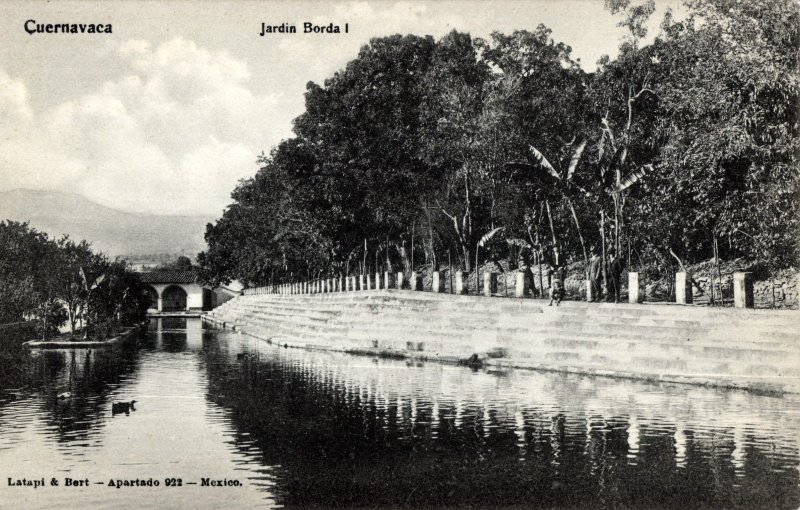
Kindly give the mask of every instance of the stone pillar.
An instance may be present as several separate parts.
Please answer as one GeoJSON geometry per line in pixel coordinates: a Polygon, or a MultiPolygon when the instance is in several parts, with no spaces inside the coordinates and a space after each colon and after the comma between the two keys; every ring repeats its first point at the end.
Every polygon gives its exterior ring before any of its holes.
{"type": "Polygon", "coordinates": [[[693,304],[693,298],[691,273],[683,272],[676,273],[675,281],[676,303],[683,304],[693,304]]]}
{"type": "Polygon", "coordinates": [[[383,288],[389,290],[392,286],[392,279],[391,272],[387,271],[384,274],[384,286],[383,288]]]}
{"type": "Polygon", "coordinates": [[[593,291],[592,283],[591,279],[586,279],[585,281],[586,295],[587,302],[591,302],[595,300],[596,296],[595,298],[593,291]]]}
{"type": "Polygon", "coordinates": [[[396,273],[396,278],[395,282],[397,290],[398,289],[402,289],[404,284],[404,273],[401,271],[396,273]]]}
{"type": "Polygon", "coordinates": [[[455,292],[458,294],[468,294],[468,283],[469,273],[462,271],[457,271],[456,274],[456,282],[455,287],[456,285],[455,292]]]}
{"type": "Polygon", "coordinates": [[[526,297],[527,293],[529,289],[529,280],[527,276],[527,271],[517,271],[515,274],[515,297],[520,298],[526,297]]]}
{"type": "Polygon", "coordinates": [[[442,279],[440,271],[434,271],[432,274],[432,291],[435,293],[441,293],[445,291],[445,286],[443,277],[442,279]]]}
{"type": "Polygon", "coordinates": [[[640,302],[641,298],[640,294],[641,290],[639,279],[639,272],[628,272],[628,289],[629,303],[635,304],[640,302]]]}
{"type": "Polygon", "coordinates": [[[340,292],[344,292],[345,290],[345,285],[346,277],[342,276],[340,276],[339,280],[338,289],[340,292]]]}
{"type": "Polygon", "coordinates": [[[735,308],[754,308],[754,299],[752,273],[748,272],[733,272],[733,279],[734,303],[735,308]]]}
{"type": "Polygon", "coordinates": [[[335,292],[335,279],[333,278],[329,278],[328,281],[328,292],[335,292]]]}
{"type": "Polygon", "coordinates": [[[358,290],[365,290],[366,286],[365,288],[366,282],[365,275],[361,274],[359,275],[358,284],[358,290]]]}
{"type": "Polygon", "coordinates": [[[494,294],[497,294],[498,288],[498,277],[497,273],[486,271],[483,275],[483,294],[490,297],[494,294]]]}
{"type": "Polygon", "coordinates": [[[365,290],[369,290],[373,288],[372,283],[372,276],[369,274],[367,274],[366,277],[366,285],[365,290]]]}
{"type": "Polygon", "coordinates": [[[412,272],[410,282],[411,290],[418,291],[423,291],[422,282],[422,276],[416,272],[412,272]]]}
{"type": "Polygon", "coordinates": [[[381,288],[381,277],[380,272],[377,272],[376,270],[375,277],[375,284],[374,288],[377,290],[381,288]]]}
{"type": "Polygon", "coordinates": [[[163,299],[161,293],[158,293],[157,305],[157,309],[159,312],[163,311],[163,299]]]}

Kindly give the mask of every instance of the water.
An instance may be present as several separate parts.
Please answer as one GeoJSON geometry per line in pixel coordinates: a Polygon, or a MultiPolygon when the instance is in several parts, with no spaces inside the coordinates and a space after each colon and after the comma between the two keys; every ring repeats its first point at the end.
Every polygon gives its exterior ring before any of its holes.
{"type": "Polygon", "coordinates": [[[367,508],[797,508],[800,504],[800,399],[676,385],[661,385],[518,370],[488,371],[462,367],[277,348],[260,341],[203,325],[199,320],[160,319],[130,348],[41,352],[0,367],[0,508],[154,507],[167,508],[330,507],[367,508]],[[159,480],[159,487],[109,487],[108,483],[126,479],[159,480]],[[8,479],[45,479],[46,488],[8,487],[8,479]],[[200,486],[202,479],[238,481],[241,487],[200,486]],[[134,410],[113,414],[112,403],[135,400],[134,410]],[[64,477],[89,481],[89,487],[64,487],[64,477]]]}

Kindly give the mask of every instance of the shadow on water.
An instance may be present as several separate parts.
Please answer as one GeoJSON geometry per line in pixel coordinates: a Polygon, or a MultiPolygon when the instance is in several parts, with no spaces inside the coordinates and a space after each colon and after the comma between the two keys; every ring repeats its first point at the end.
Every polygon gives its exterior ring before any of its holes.
{"type": "MultiPolygon", "coordinates": [[[[123,388],[139,368],[138,349],[152,344],[152,340],[143,334],[113,347],[62,349],[48,349],[28,351],[21,348],[15,353],[12,363],[20,363],[13,369],[8,369],[8,359],[1,370],[6,376],[3,381],[7,392],[14,397],[4,400],[0,399],[0,423],[4,422],[4,404],[28,400],[38,407],[37,417],[58,443],[83,442],[90,438],[110,408],[109,394],[113,390],[123,388]]],[[[15,423],[8,426],[19,426],[23,424],[15,423]]]]}
{"type": "Polygon", "coordinates": [[[110,390],[122,386],[139,367],[136,346],[128,344],[116,348],[94,349],[50,350],[39,353],[40,362],[45,368],[44,372],[46,376],[38,386],[43,414],[49,418],[48,425],[59,431],[57,437],[60,442],[84,440],[89,437],[96,425],[102,422],[101,417],[107,414],[111,403],[109,396],[110,390]]]}
{"type": "MultiPolygon", "coordinates": [[[[213,342],[203,344],[209,383],[208,399],[225,408],[248,449],[254,439],[265,464],[278,466],[276,501],[291,508],[371,507],[700,508],[797,508],[799,501],[797,444],[791,445],[789,459],[774,456],[774,439],[749,432],[743,435],[717,424],[696,432],[686,427],[624,414],[590,415],[577,412],[569,393],[577,392],[586,403],[597,397],[582,378],[540,374],[531,377],[548,381],[547,393],[565,396],[563,401],[517,405],[513,394],[488,403],[466,388],[462,399],[437,394],[441,389],[436,379],[408,391],[408,370],[449,375],[454,368],[409,365],[393,360],[375,360],[372,367],[335,366],[342,356],[258,349],[234,353],[213,342]]],[[[458,367],[457,381],[469,382],[469,373],[486,385],[504,385],[503,378],[458,367]]],[[[362,357],[360,365],[371,364],[362,357]]]]}
{"type": "MultiPolygon", "coordinates": [[[[207,328],[201,321],[166,318],[152,321],[147,333],[117,348],[43,351],[19,357],[19,366],[0,361],[3,400],[0,394],[0,464],[18,462],[35,470],[60,469],[94,478],[176,474],[195,481],[207,475],[241,479],[244,486],[234,490],[185,487],[183,491],[129,493],[130,504],[146,507],[162,503],[182,508],[200,496],[210,507],[282,505],[291,508],[797,508],[800,503],[800,397],[778,397],[677,385],[662,385],[517,370],[496,371],[412,361],[351,356],[339,353],[283,349],[228,331],[207,328]],[[129,448],[136,435],[148,438],[129,448]]],[[[37,492],[39,507],[81,507],[80,499],[64,501],[58,491],[37,492]]],[[[96,487],[93,497],[102,506],[115,505],[117,495],[96,487]]]]}

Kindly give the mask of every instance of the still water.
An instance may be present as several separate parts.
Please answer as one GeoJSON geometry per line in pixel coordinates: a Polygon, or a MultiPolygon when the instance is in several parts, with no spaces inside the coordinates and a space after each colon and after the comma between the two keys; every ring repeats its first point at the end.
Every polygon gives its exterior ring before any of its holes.
{"type": "Polygon", "coordinates": [[[112,349],[46,351],[3,363],[0,392],[0,508],[156,508],[332,508],[798,508],[800,504],[800,399],[676,385],[662,385],[517,370],[491,371],[446,365],[283,349],[190,319],[158,319],[133,345],[112,349]],[[151,481],[159,487],[110,487],[127,480],[151,481]],[[45,479],[45,487],[9,486],[10,481],[45,479]],[[89,487],[64,487],[65,478],[88,481],[89,487]],[[112,404],[136,400],[132,410],[112,404]],[[202,486],[214,482],[236,486],[202,486]]]}

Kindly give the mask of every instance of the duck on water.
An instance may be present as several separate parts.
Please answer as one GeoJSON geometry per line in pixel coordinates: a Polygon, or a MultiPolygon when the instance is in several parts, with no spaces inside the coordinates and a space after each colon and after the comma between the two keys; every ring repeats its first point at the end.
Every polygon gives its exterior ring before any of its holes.
{"type": "Polygon", "coordinates": [[[136,411],[135,406],[136,400],[132,400],[129,402],[116,402],[112,403],[112,416],[123,413],[129,415],[131,411],[136,411]]]}

